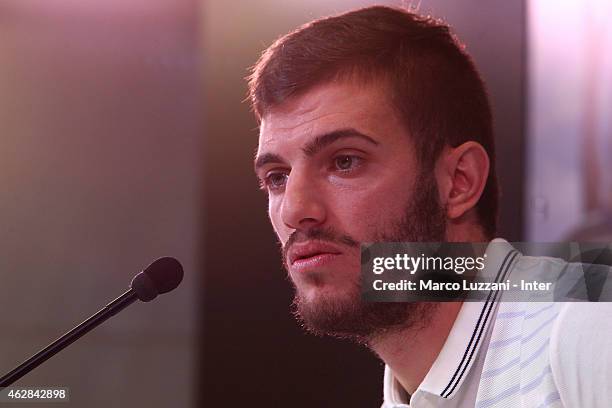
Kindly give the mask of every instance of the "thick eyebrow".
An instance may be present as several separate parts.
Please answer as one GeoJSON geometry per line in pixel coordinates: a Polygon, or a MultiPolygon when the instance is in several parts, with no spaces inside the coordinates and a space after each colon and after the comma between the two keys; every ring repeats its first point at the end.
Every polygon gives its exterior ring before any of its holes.
{"type": "MultiPolygon", "coordinates": [[[[379,142],[371,137],[360,132],[353,128],[346,128],[337,130],[317,136],[303,147],[302,150],[306,156],[311,157],[315,155],[325,147],[339,140],[349,138],[359,138],[368,142],[374,145],[379,145],[379,142]]],[[[285,163],[285,161],[280,155],[272,153],[265,153],[260,156],[256,157],[254,164],[255,172],[268,163],[285,163]]]]}
{"type": "Polygon", "coordinates": [[[285,163],[285,161],[280,155],[272,153],[265,153],[260,156],[256,157],[254,164],[255,172],[257,172],[260,168],[269,163],[285,163]]]}
{"type": "Polygon", "coordinates": [[[318,136],[313,140],[306,144],[302,149],[306,156],[312,157],[324,148],[333,143],[339,140],[347,138],[360,138],[374,145],[379,145],[379,143],[371,137],[360,132],[353,128],[346,128],[337,130],[324,134],[318,136]]]}

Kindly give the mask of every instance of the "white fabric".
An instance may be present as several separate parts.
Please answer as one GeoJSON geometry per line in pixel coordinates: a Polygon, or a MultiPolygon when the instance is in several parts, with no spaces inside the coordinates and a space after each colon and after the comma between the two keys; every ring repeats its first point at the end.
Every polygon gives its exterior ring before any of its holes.
{"type": "Polygon", "coordinates": [[[553,376],[560,392],[560,398],[565,407],[579,407],[600,408],[609,407],[612,403],[612,303],[569,303],[564,306],[559,315],[551,336],[550,355],[553,376]]]}
{"type": "MultiPolygon", "coordinates": [[[[404,393],[389,368],[385,367],[383,408],[476,407],[480,408],[525,407],[601,408],[610,406],[612,399],[612,303],[495,302],[485,303],[465,302],[440,353],[425,378],[411,398],[409,406],[404,397],[404,393]]],[[[495,239],[496,245],[487,247],[487,267],[495,271],[529,270],[529,268],[554,268],[561,271],[564,263],[555,258],[537,258],[519,255],[505,240],[495,239]]]]}

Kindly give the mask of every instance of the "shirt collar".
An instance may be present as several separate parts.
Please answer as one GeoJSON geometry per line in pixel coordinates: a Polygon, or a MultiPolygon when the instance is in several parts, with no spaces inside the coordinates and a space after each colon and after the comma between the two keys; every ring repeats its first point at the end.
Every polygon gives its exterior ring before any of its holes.
{"type": "MultiPolygon", "coordinates": [[[[494,317],[494,309],[498,296],[493,290],[485,302],[464,302],[441,350],[429,371],[418,388],[417,393],[421,390],[438,396],[442,398],[452,398],[461,387],[475,360],[491,321],[494,317]]],[[[496,282],[501,282],[506,279],[511,266],[519,254],[505,239],[495,238],[486,248],[485,275],[496,277],[496,282]]],[[[405,403],[402,390],[389,367],[385,365],[384,388],[384,400],[396,406],[401,406],[405,403]]]]}

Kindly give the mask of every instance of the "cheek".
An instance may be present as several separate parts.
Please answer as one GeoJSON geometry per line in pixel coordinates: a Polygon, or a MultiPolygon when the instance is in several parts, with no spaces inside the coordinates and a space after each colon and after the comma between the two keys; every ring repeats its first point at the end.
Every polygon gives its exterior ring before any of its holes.
{"type": "Polygon", "coordinates": [[[336,217],[345,233],[359,241],[366,242],[397,222],[405,216],[408,194],[402,183],[386,183],[373,184],[367,189],[353,190],[345,197],[335,203],[336,217]]]}

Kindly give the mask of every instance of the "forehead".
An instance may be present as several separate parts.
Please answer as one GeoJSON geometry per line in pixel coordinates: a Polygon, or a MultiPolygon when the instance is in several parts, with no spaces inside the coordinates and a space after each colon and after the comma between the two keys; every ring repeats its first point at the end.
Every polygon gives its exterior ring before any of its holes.
{"type": "Polygon", "coordinates": [[[399,137],[405,137],[404,131],[391,104],[383,86],[374,84],[366,85],[344,81],[321,84],[315,87],[300,96],[292,98],[264,115],[261,122],[258,151],[273,149],[287,145],[300,144],[317,135],[328,133],[338,129],[347,128],[354,128],[363,133],[373,135],[384,135],[388,138],[399,137]]]}

